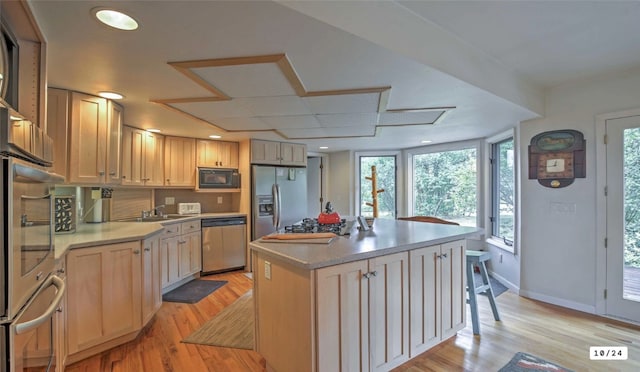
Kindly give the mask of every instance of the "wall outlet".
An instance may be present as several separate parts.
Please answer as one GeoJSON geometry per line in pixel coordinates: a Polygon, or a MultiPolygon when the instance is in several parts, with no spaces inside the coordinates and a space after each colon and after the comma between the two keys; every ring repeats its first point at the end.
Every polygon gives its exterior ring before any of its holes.
{"type": "Polygon", "coordinates": [[[271,280],[271,264],[269,261],[265,261],[264,266],[264,271],[265,277],[267,280],[271,280]]]}
{"type": "Polygon", "coordinates": [[[217,204],[222,204],[223,202],[223,198],[222,196],[218,196],[217,199],[217,204]]]}
{"type": "Polygon", "coordinates": [[[163,204],[168,205],[174,205],[175,203],[175,197],[165,197],[165,203],[163,204]]]}

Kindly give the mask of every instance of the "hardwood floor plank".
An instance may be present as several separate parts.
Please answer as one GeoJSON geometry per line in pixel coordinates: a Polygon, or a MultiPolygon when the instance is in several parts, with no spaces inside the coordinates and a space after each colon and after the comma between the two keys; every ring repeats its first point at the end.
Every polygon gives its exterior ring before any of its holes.
{"type": "MultiPolygon", "coordinates": [[[[481,297],[479,301],[480,335],[474,337],[470,324],[453,338],[395,369],[394,372],[461,371],[496,371],[504,365],[519,351],[532,354],[576,371],[640,371],[640,328],[612,320],[520,297],[509,291],[497,297],[497,301],[502,321],[496,322],[493,318],[488,301],[481,297]],[[591,361],[588,354],[589,346],[628,346],[629,361],[591,361]]],[[[203,280],[228,280],[227,284],[196,304],[182,304],[165,302],[152,321],[136,340],[93,357],[78,362],[67,367],[68,372],[122,371],[127,372],[175,372],[190,371],[241,372],[266,371],[266,361],[254,351],[181,343],[183,339],[251,288],[253,283],[241,271],[204,277],[203,280]]]]}

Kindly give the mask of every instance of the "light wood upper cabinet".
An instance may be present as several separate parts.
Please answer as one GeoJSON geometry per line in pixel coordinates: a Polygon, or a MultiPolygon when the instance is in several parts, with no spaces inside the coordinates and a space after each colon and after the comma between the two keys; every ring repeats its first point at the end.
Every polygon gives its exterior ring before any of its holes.
{"type": "Polygon", "coordinates": [[[306,145],[293,143],[258,140],[251,140],[251,164],[258,164],[286,165],[295,166],[307,166],[307,150],[306,145]]]}
{"type": "Polygon", "coordinates": [[[126,126],[123,126],[122,133],[122,184],[132,186],[162,186],[164,183],[164,169],[163,165],[164,137],[161,135],[126,126]]]}
{"type": "Polygon", "coordinates": [[[72,92],[71,97],[70,136],[69,165],[69,176],[68,181],[72,183],[89,184],[102,184],[106,182],[107,166],[107,151],[109,144],[107,113],[107,100],[103,98],[72,92]]]}
{"type": "Polygon", "coordinates": [[[237,169],[239,166],[239,147],[237,142],[216,141],[208,140],[197,140],[197,158],[196,163],[198,167],[226,168],[237,169]]]}
{"type": "Polygon", "coordinates": [[[121,137],[123,121],[123,107],[111,101],[108,101],[107,107],[108,113],[107,117],[108,123],[108,130],[109,138],[107,150],[107,168],[108,172],[106,176],[106,183],[111,184],[121,184],[121,137]]]}
{"type": "Polygon", "coordinates": [[[49,88],[47,91],[47,99],[48,103],[47,112],[47,134],[52,138],[54,146],[53,150],[53,164],[51,171],[66,178],[67,174],[68,160],[68,132],[69,96],[69,92],[63,89],[49,88]]]}
{"type": "Polygon", "coordinates": [[[123,117],[123,108],[119,105],[103,98],[56,88],[48,88],[47,93],[48,100],[47,117],[47,132],[53,141],[53,151],[54,157],[53,172],[65,176],[68,183],[77,184],[120,184],[121,170],[121,132],[123,117]]]}
{"type": "Polygon", "coordinates": [[[164,147],[164,166],[165,186],[184,186],[195,187],[196,163],[196,140],[192,138],[174,137],[166,137],[164,147]]]}

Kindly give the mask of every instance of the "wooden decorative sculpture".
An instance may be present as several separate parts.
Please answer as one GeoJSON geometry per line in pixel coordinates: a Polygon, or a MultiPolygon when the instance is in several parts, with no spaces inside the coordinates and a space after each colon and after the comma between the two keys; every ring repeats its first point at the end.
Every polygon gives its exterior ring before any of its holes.
{"type": "Polygon", "coordinates": [[[372,182],[372,203],[367,202],[366,205],[373,207],[373,217],[376,218],[378,217],[378,194],[384,192],[384,189],[377,189],[377,180],[376,167],[374,164],[371,168],[371,177],[365,177],[372,182]]]}

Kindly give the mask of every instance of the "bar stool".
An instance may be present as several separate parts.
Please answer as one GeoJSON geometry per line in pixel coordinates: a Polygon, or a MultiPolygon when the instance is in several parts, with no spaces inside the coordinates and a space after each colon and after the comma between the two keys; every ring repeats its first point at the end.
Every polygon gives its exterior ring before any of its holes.
{"type": "Polygon", "coordinates": [[[490,283],[485,263],[487,261],[491,258],[490,252],[481,251],[467,250],[466,252],[467,274],[467,289],[469,296],[467,301],[470,305],[473,331],[474,336],[480,334],[480,329],[477,305],[477,299],[476,295],[479,293],[486,293],[491,306],[494,318],[496,321],[500,321],[500,319],[493,290],[490,283]],[[483,283],[484,284],[476,288],[474,274],[474,265],[478,265],[483,283]]]}

